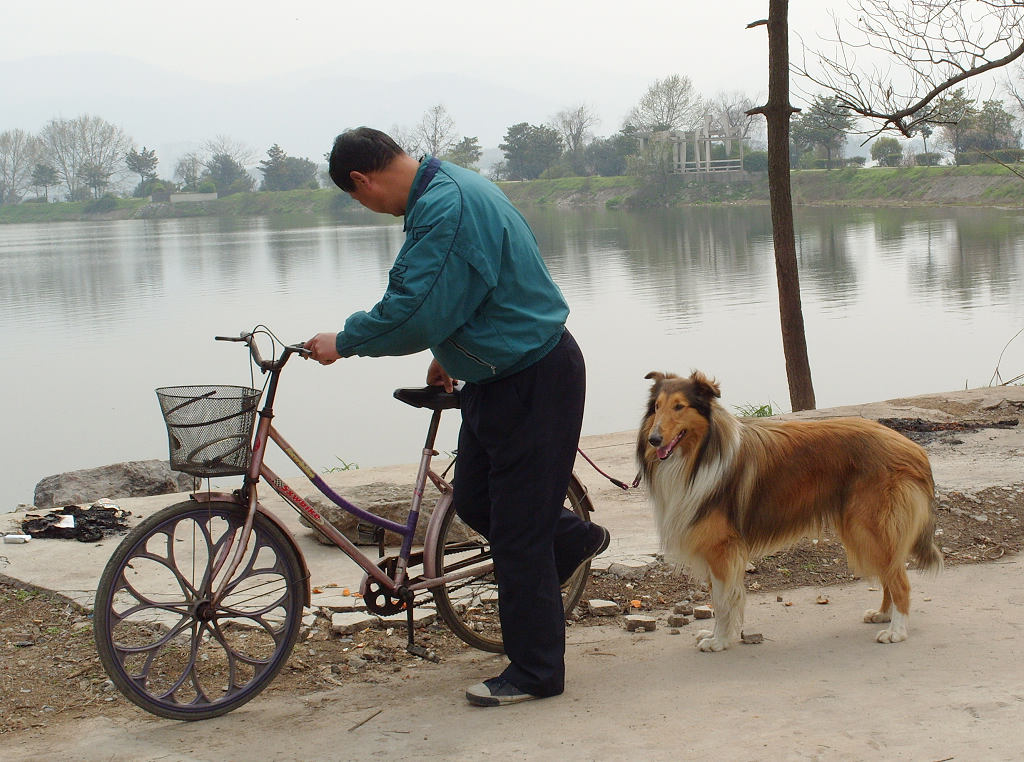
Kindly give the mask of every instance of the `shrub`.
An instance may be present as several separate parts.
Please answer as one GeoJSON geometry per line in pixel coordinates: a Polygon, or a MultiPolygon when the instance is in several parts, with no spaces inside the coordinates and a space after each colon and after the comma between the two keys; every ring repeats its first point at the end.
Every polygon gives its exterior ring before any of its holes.
{"type": "Polygon", "coordinates": [[[743,158],[743,170],[750,172],[763,172],[768,170],[768,155],[766,151],[758,151],[745,154],[743,158]]]}
{"type": "Polygon", "coordinates": [[[956,163],[959,165],[964,165],[988,163],[1016,163],[1021,161],[1024,154],[1024,150],[1017,148],[1005,148],[985,152],[975,151],[963,152],[956,155],[956,163]]]}
{"type": "Polygon", "coordinates": [[[82,210],[86,213],[103,213],[112,211],[116,209],[118,205],[117,199],[113,196],[108,194],[98,199],[86,203],[82,210]]]}
{"type": "Polygon", "coordinates": [[[942,158],[942,154],[937,152],[916,153],[914,157],[915,163],[919,166],[937,166],[940,162],[942,158]]]}

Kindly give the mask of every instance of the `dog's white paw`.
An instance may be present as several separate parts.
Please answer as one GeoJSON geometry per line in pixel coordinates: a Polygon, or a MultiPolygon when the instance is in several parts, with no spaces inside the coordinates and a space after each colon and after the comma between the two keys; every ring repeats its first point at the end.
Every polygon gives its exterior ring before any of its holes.
{"type": "Polygon", "coordinates": [[[698,633],[698,638],[697,647],[703,652],[718,652],[724,650],[728,647],[728,643],[714,636],[713,632],[704,630],[698,633]]]}
{"type": "Polygon", "coordinates": [[[890,629],[881,630],[876,636],[876,642],[883,643],[895,643],[905,641],[908,635],[905,629],[890,628],[890,629]]]}
{"type": "Polygon", "coordinates": [[[863,619],[864,623],[885,623],[891,621],[891,615],[887,612],[870,609],[865,612],[863,619]]]}

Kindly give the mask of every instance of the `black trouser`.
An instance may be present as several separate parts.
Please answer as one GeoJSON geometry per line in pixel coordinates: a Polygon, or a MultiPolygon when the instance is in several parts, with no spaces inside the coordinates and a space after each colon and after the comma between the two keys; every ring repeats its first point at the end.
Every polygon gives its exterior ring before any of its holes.
{"type": "Polygon", "coordinates": [[[490,541],[495,565],[504,646],[511,663],[502,675],[521,690],[540,696],[556,695],[564,690],[565,620],[559,587],[559,570],[571,570],[583,557],[588,525],[563,507],[578,444],[585,400],[585,368],[582,354],[568,330],[554,349],[532,366],[506,378],[487,384],[467,384],[462,392],[462,421],[456,465],[454,503],[459,517],[490,541]]]}

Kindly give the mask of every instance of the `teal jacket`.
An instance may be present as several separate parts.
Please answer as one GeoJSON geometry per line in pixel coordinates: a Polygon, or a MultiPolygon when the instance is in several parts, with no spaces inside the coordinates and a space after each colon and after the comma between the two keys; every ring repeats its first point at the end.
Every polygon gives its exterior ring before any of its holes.
{"type": "Polygon", "coordinates": [[[443,161],[425,189],[420,189],[430,158],[421,162],[405,210],[406,239],[390,271],[387,291],[372,310],[351,314],[335,341],[341,357],[405,355],[429,349],[451,377],[477,384],[499,379],[531,365],[545,355],[561,338],[569,310],[565,299],[548,272],[531,229],[500,189],[477,173],[443,161]]]}

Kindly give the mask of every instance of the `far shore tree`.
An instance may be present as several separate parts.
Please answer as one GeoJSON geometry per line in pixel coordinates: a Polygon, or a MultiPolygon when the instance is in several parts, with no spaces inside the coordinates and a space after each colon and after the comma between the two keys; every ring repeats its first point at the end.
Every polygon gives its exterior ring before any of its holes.
{"type": "Polygon", "coordinates": [[[442,157],[451,151],[457,143],[458,137],[455,122],[443,104],[437,104],[426,111],[414,131],[413,136],[417,144],[418,149],[417,153],[426,153],[436,157],[442,157]]]}
{"type": "Polygon", "coordinates": [[[141,151],[137,151],[134,147],[125,155],[125,163],[130,172],[140,175],[140,182],[137,191],[138,196],[144,195],[145,187],[148,182],[156,178],[156,168],[158,160],[155,149],[147,149],[144,145],[141,151]]]}
{"type": "Polygon", "coordinates": [[[31,182],[32,186],[37,189],[42,188],[44,200],[49,202],[48,193],[48,189],[58,183],[59,179],[56,170],[50,165],[43,163],[36,163],[32,171],[31,182]]]}
{"type": "Polygon", "coordinates": [[[235,163],[244,168],[253,166],[256,161],[257,154],[250,146],[229,136],[220,134],[206,141],[203,145],[207,163],[213,156],[225,156],[229,158],[235,163]]]}
{"type": "Polygon", "coordinates": [[[655,80],[626,117],[625,124],[640,133],[670,130],[685,130],[694,127],[700,120],[707,109],[689,77],[677,73],[661,79],[655,80]]]}
{"type": "Polygon", "coordinates": [[[21,129],[13,129],[0,133],[0,204],[16,204],[22,199],[31,182],[31,174],[38,155],[38,143],[30,133],[21,129]]]}
{"type": "Polygon", "coordinates": [[[506,179],[517,180],[527,180],[536,179],[560,158],[563,149],[561,137],[555,128],[544,125],[538,126],[523,122],[508,127],[503,142],[498,146],[505,153],[505,169],[506,179]]]}
{"type": "Polygon", "coordinates": [[[53,119],[45,125],[39,136],[40,142],[40,154],[44,161],[55,169],[61,182],[65,187],[69,200],[80,200],[88,197],[93,187],[87,184],[84,169],[89,168],[91,181],[95,182],[100,173],[105,175],[107,184],[123,170],[125,156],[132,147],[133,141],[121,128],[93,115],[85,115],[72,119],[53,119]]]}
{"type": "Polygon", "coordinates": [[[267,191],[285,191],[303,188],[315,188],[319,187],[316,164],[308,159],[290,156],[276,143],[267,152],[267,158],[259,162],[258,170],[263,174],[261,189],[267,191]]]}
{"type": "Polygon", "coordinates": [[[707,101],[706,106],[707,110],[722,126],[730,129],[742,139],[750,143],[761,141],[764,122],[749,113],[757,104],[754,98],[740,91],[721,91],[707,101]]]}
{"type": "Polygon", "coordinates": [[[185,154],[179,159],[175,167],[174,178],[180,181],[182,190],[188,192],[198,192],[204,169],[204,161],[198,152],[193,151],[185,154]]]}
{"type": "Polygon", "coordinates": [[[571,153],[582,150],[591,137],[590,131],[601,122],[591,107],[584,103],[580,103],[559,111],[552,121],[555,128],[559,131],[566,152],[571,153]]]}
{"type": "Polygon", "coordinates": [[[873,141],[870,149],[871,157],[879,166],[888,167],[896,167],[901,163],[903,156],[903,149],[900,143],[896,138],[889,136],[880,136],[873,141]]]}
{"type": "Polygon", "coordinates": [[[465,136],[457,143],[442,158],[465,168],[478,171],[477,165],[482,155],[482,150],[476,137],[465,136]]]}
{"type": "Polygon", "coordinates": [[[80,171],[81,178],[83,185],[91,191],[92,198],[97,199],[101,197],[110,183],[111,171],[98,164],[90,163],[82,164],[80,171]]]}
{"type": "Polygon", "coordinates": [[[252,191],[255,184],[254,179],[240,162],[227,153],[213,154],[204,164],[205,170],[204,177],[208,177],[213,183],[219,196],[231,195],[236,193],[252,191]]]}
{"type": "Polygon", "coordinates": [[[793,117],[791,124],[791,136],[793,144],[802,152],[820,148],[825,154],[825,168],[830,171],[834,165],[834,160],[841,158],[848,134],[854,125],[853,115],[833,96],[816,96],[807,110],[793,117]]]}

